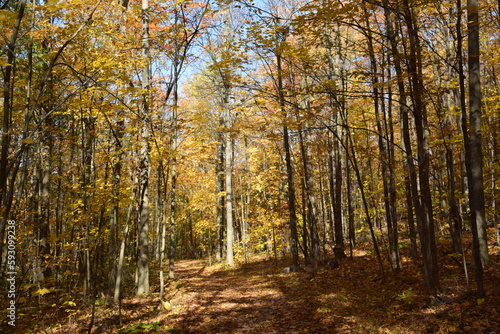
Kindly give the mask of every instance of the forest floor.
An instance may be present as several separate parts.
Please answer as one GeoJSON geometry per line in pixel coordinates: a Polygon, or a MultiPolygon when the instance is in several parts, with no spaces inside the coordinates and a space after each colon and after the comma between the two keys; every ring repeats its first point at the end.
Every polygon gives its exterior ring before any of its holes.
{"type": "MultiPolygon", "coordinates": [[[[319,268],[314,276],[309,269],[298,273],[282,273],[283,269],[289,262],[258,259],[231,268],[223,265],[208,266],[204,260],[184,260],[176,263],[176,279],[170,282],[166,292],[167,310],[161,310],[158,289],[148,297],[124,299],[121,310],[99,301],[92,333],[118,333],[122,334],[141,333],[278,333],[282,334],[303,333],[500,333],[500,247],[491,245],[490,252],[495,264],[485,272],[485,288],[488,297],[479,300],[467,291],[463,270],[451,256],[444,254],[440,256],[440,276],[443,294],[438,298],[430,299],[426,296],[420,267],[407,257],[403,255],[403,268],[398,272],[388,272],[385,282],[380,279],[375,258],[368,250],[357,250],[352,259],[348,258],[342,261],[340,268],[332,269],[319,268]]],[[[29,319],[16,333],[86,333],[90,319],[91,307],[87,306],[64,313],[47,310],[29,319]]],[[[473,270],[469,268],[469,275],[473,280],[473,270]]]]}

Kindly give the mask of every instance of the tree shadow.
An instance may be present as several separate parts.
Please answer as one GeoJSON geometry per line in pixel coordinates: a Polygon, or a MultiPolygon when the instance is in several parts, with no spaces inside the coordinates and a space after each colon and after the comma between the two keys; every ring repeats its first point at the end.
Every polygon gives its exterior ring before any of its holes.
{"type": "MultiPolygon", "coordinates": [[[[468,328],[471,321],[462,318],[459,303],[439,303],[432,306],[428,306],[421,272],[415,263],[407,263],[400,272],[390,272],[384,284],[378,278],[378,271],[372,256],[361,256],[348,261],[339,269],[319,271],[314,277],[308,272],[281,274],[282,266],[277,266],[269,261],[261,261],[244,265],[237,268],[217,271],[179,278],[186,279],[190,291],[196,295],[189,308],[179,313],[176,319],[176,329],[180,333],[381,333],[432,333],[441,331],[448,332],[478,332],[468,328]]],[[[499,300],[497,293],[495,298],[487,303],[492,310],[499,300]]],[[[499,325],[492,320],[486,328],[494,330],[499,325]]],[[[493,290],[499,290],[490,285],[493,290]]]]}

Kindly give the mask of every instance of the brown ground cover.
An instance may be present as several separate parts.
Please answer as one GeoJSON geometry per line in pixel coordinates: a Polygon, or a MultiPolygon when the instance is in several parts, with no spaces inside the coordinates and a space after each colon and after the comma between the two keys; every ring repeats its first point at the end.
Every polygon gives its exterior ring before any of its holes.
{"type": "MultiPolygon", "coordinates": [[[[366,251],[358,251],[352,259],[345,259],[339,268],[333,269],[320,268],[314,276],[308,268],[302,273],[281,273],[287,262],[259,259],[231,268],[222,265],[208,266],[204,260],[187,260],[176,263],[177,279],[169,283],[166,293],[167,310],[161,310],[158,289],[148,297],[123,299],[122,308],[98,303],[93,333],[283,333],[287,334],[300,333],[500,333],[500,278],[499,259],[500,247],[492,246],[491,253],[495,264],[485,273],[487,298],[479,300],[467,291],[463,271],[451,256],[441,253],[441,279],[443,294],[436,298],[430,299],[426,296],[420,267],[406,257],[401,272],[388,272],[386,282],[380,281],[374,256],[366,251]]],[[[46,307],[45,311],[32,316],[19,333],[85,333],[90,319],[90,307],[86,306],[66,313],[46,307]]],[[[469,275],[474,275],[469,267],[469,275]]]]}

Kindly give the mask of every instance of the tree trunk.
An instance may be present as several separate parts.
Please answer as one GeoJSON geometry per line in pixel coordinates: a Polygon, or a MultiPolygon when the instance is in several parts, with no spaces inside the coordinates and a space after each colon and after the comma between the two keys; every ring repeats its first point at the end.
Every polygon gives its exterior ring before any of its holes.
{"type": "Polygon", "coordinates": [[[475,267],[475,272],[478,297],[484,298],[483,273],[483,266],[489,267],[489,258],[486,239],[486,226],[484,202],[483,173],[482,168],[481,117],[481,99],[480,66],[479,58],[480,54],[479,35],[479,9],[477,0],[467,0],[468,41],[469,93],[469,112],[470,132],[467,131],[467,120],[464,114],[462,125],[466,152],[466,166],[468,179],[469,193],[469,201],[471,216],[471,227],[473,239],[473,255],[475,267]]]}
{"type": "Polygon", "coordinates": [[[315,198],[313,194],[313,185],[312,168],[309,157],[307,146],[307,136],[305,141],[302,131],[299,131],[299,140],[302,158],[304,174],[305,205],[307,206],[307,215],[305,206],[303,210],[306,215],[310,231],[311,249],[311,258],[314,272],[316,269],[319,254],[319,241],[317,227],[317,222],[315,198]]]}
{"type": "Polygon", "coordinates": [[[304,258],[305,265],[308,265],[311,261],[309,253],[309,241],[310,239],[308,231],[308,218],[307,211],[305,182],[304,178],[301,178],[301,186],[302,192],[301,196],[302,212],[302,247],[301,247],[304,258]]]}
{"type": "MultiPolygon", "coordinates": [[[[12,194],[8,192],[9,185],[8,181],[10,172],[9,167],[9,151],[11,144],[11,137],[12,139],[11,129],[13,105],[13,98],[11,94],[14,90],[14,84],[13,71],[16,54],[16,46],[20,28],[24,15],[26,0],[21,0],[19,4],[17,17],[8,42],[5,48],[7,52],[7,64],[2,71],[3,75],[3,108],[2,131],[0,149],[0,204],[2,207],[2,212],[0,218],[0,272],[3,267],[4,261],[4,256],[2,256],[6,226],[9,219],[12,202],[12,194]]],[[[10,186],[13,186],[15,177],[11,177],[10,186]]],[[[4,277],[1,273],[0,277],[4,277]]]]}
{"type": "Polygon", "coordinates": [[[416,235],[414,223],[414,206],[420,208],[417,191],[416,173],[413,161],[413,154],[410,140],[408,116],[407,95],[403,79],[404,77],[401,65],[400,53],[399,52],[392,19],[389,9],[389,5],[387,0],[383,0],[385,21],[386,20],[387,37],[389,41],[395,69],[398,80],[399,102],[403,136],[402,137],[405,150],[403,154],[405,158],[405,169],[407,174],[405,177],[405,190],[409,232],[411,244],[411,254],[415,258],[417,250],[416,235]]]}
{"type": "Polygon", "coordinates": [[[149,4],[148,0],[142,0],[142,56],[145,63],[142,70],[141,87],[145,92],[143,96],[141,115],[141,124],[139,162],[139,199],[138,222],[137,230],[138,236],[138,250],[137,269],[138,273],[137,296],[149,294],[149,241],[148,237],[149,223],[149,205],[148,188],[150,167],[149,156],[149,123],[150,73],[149,64],[150,60],[149,49],[149,4]]]}
{"type": "MultiPolygon", "coordinates": [[[[49,223],[50,219],[50,185],[49,187],[51,171],[50,161],[52,158],[52,140],[50,132],[50,120],[47,120],[46,127],[40,133],[38,146],[39,162],[37,167],[38,199],[37,222],[37,234],[38,252],[39,258],[35,260],[34,277],[34,282],[42,282],[51,275],[51,271],[47,265],[47,260],[50,255],[50,227],[49,223]]],[[[84,164],[90,164],[90,161],[85,161],[84,164]]],[[[87,180],[84,180],[84,186],[87,184],[87,180]]]]}
{"type": "MultiPolygon", "coordinates": [[[[216,234],[215,261],[218,262],[222,261],[223,255],[224,232],[225,218],[224,212],[225,204],[224,197],[225,185],[224,168],[225,162],[224,151],[225,151],[223,135],[220,130],[217,134],[217,155],[215,172],[216,170],[216,207],[215,211],[216,227],[216,234]]],[[[224,121],[222,117],[221,117],[219,123],[222,128],[224,121]]]]}
{"type": "MultiPolygon", "coordinates": [[[[355,174],[358,184],[361,195],[362,202],[370,232],[374,248],[375,253],[379,267],[381,278],[385,282],[385,272],[377,240],[374,230],[367,199],[365,194],[364,185],[358,165],[356,156],[353,145],[352,138],[348,132],[347,134],[347,141],[349,141],[350,155],[350,162],[355,174]]],[[[345,153],[348,154],[348,152],[345,153]]]]}
{"type": "MultiPolygon", "coordinates": [[[[394,196],[390,196],[391,193],[389,189],[392,175],[392,164],[391,160],[386,143],[387,138],[384,138],[384,133],[382,127],[382,122],[380,114],[380,95],[378,87],[379,83],[377,62],[373,45],[373,40],[371,32],[368,30],[366,34],[368,41],[368,47],[371,64],[372,74],[372,81],[374,105],[375,117],[378,136],[378,142],[381,164],[384,201],[387,228],[389,243],[389,250],[392,267],[396,270],[400,270],[400,265],[399,252],[397,240],[397,224],[395,220],[393,207],[396,205],[394,196]]],[[[367,20],[366,24],[369,29],[368,15],[366,15],[367,20]]]]}
{"type": "Polygon", "coordinates": [[[291,238],[292,271],[299,271],[300,269],[298,251],[298,238],[297,227],[296,204],[295,188],[294,183],[293,170],[291,158],[291,152],[288,128],[286,121],[286,117],[287,115],[285,105],[285,98],[283,88],[283,72],[282,67],[281,44],[285,36],[278,36],[278,41],[279,45],[275,53],[277,62],[277,86],[279,103],[283,119],[283,144],[285,155],[285,162],[287,178],[288,192],[288,200],[289,222],[291,238]]]}
{"type": "MultiPolygon", "coordinates": [[[[117,265],[116,270],[116,275],[114,291],[114,296],[113,300],[115,304],[118,303],[119,305],[121,298],[121,284],[123,276],[123,265],[125,258],[125,252],[126,244],[128,239],[129,231],[129,224],[131,219],[133,208],[133,202],[129,206],[122,239],[120,246],[117,265]]],[[[135,196],[135,190],[134,193],[135,196]]]]}
{"type": "MultiPolygon", "coordinates": [[[[226,250],[226,263],[233,267],[234,264],[234,255],[233,244],[234,240],[233,217],[233,201],[232,178],[233,143],[232,142],[230,127],[230,112],[228,103],[226,103],[224,112],[225,114],[226,131],[225,136],[225,184],[226,194],[225,198],[226,206],[226,243],[227,241],[226,250]]],[[[226,99],[228,99],[229,92],[227,92],[226,99]]]]}
{"type": "Polygon", "coordinates": [[[470,124],[469,139],[470,159],[469,164],[471,180],[469,189],[471,212],[471,221],[476,225],[478,236],[479,249],[482,265],[487,268],[490,264],[487,242],[486,229],[485,201],[484,196],[483,165],[482,139],[481,128],[481,93],[480,70],[479,11],[478,0],[467,0],[468,16],[468,29],[469,33],[468,38],[469,92],[469,118],[470,124]]]}
{"type": "MultiPolygon", "coordinates": [[[[353,258],[353,250],[356,245],[356,234],[355,227],[353,201],[352,196],[353,192],[353,188],[350,168],[346,168],[346,178],[345,176],[346,182],[347,191],[346,198],[347,202],[348,218],[348,227],[349,243],[350,257],[353,258]]],[[[348,166],[348,153],[345,156],[345,163],[344,161],[345,166],[348,166]]],[[[346,141],[346,152],[348,152],[350,143],[346,141]]]]}
{"type": "Polygon", "coordinates": [[[177,61],[174,61],[174,81],[175,79],[173,90],[172,123],[173,128],[172,132],[171,147],[172,161],[171,159],[170,176],[171,181],[170,190],[170,206],[169,239],[169,279],[174,279],[175,275],[175,269],[174,267],[176,247],[177,242],[175,236],[176,219],[177,199],[177,192],[176,188],[177,184],[177,159],[178,133],[178,126],[177,122],[178,114],[178,83],[177,85],[178,75],[177,71],[178,67],[177,61]]]}
{"type": "MultiPolygon", "coordinates": [[[[426,283],[429,294],[435,295],[439,289],[439,284],[437,260],[437,253],[435,239],[434,222],[429,179],[429,172],[430,164],[429,157],[428,134],[427,113],[422,96],[423,93],[421,49],[413,8],[413,3],[411,6],[408,0],[404,0],[404,12],[408,31],[410,46],[410,51],[408,63],[408,71],[410,74],[411,93],[417,138],[418,158],[418,187],[416,183],[416,176],[411,172],[412,189],[417,217],[417,224],[419,231],[426,283]]],[[[408,126],[404,123],[404,131],[409,131],[408,126]]],[[[406,140],[409,146],[409,134],[403,134],[407,136],[406,140]]],[[[408,160],[413,158],[408,154],[408,160]]],[[[407,119],[402,122],[407,123],[407,119]]]]}
{"type": "MultiPolygon", "coordinates": [[[[461,254],[462,246],[462,221],[456,195],[457,193],[456,172],[454,154],[456,150],[454,143],[454,134],[452,130],[452,114],[454,107],[451,100],[453,92],[450,88],[450,79],[453,78],[453,70],[449,69],[446,81],[442,84],[440,78],[439,81],[440,86],[444,84],[449,93],[443,91],[436,99],[436,113],[439,119],[440,129],[443,138],[443,142],[445,150],[445,158],[447,181],[447,207],[445,208],[446,218],[449,223],[449,230],[451,242],[454,253],[461,254]]],[[[437,69],[435,71],[438,78],[445,77],[445,73],[439,73],[437,69]]],[[[447,49],[447,58],[450,58],[451,54],[447,49]]]]}
{"type": "Polygon", "coordinates": [[[336,258],[340,261],[345,257],[345,250],[343,230],[342,217],[342,183],[343,179],[342,162],[340,144],[340,139],[336,138],[334,141],[333,156],[335,159],[335,181],[333,197],[334,205],[334,227],[335,243],[334,250],[336,258]]]}
{"type": "MultiPolygon", "coordinates": [[[[386,140],[387,142],[387,150],[388,162],[387,166],[388,170],[388,186],[389,216],[392,223],[392,228],[388,231],[390,239],[393,245],[391,256],[394,264],[396,262],[396,270],[401,269],[401,262],[399,248],[399,232],[397,214],[397,193],[396,186],[395,157],[395,143],[393,123],[392,112],[392,92],[389,86],[389,103],[387,112],[383,112],[383,116],[386,140]]],[[[388,81],[392,80],[389,76],[388,81]]]]}

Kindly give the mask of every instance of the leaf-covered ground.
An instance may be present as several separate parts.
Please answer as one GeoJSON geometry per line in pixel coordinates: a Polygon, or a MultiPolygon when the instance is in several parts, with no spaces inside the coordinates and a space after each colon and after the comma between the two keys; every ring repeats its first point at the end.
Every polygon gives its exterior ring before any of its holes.
{"type": "MultiPolygon", "coordinates": [[[[386,282],[380,281],[374,256],[358,250],[353,259],[344,259],[340,268],[330,269],[320,268],[314,277],[309,270],[298,273],[281,273],[287,262],[275,262],[271,260],[257,260],[231,268],[222,265],[208,266],[203,260],[186,260],[177,263],[176,280],[169,283],[167,291],[167,310],[160,310],[158,289],[150,297],[125,299],[122,305],[120,325],[118,308],[105,305],[101,302],[97,308],[93,333],[326,333],[500,333],[500,278],[499,259],[500,247],[492,246],[491,253],[495,263],[485,274],[487,299],[479,300],[467,292],[463,271],[451,256],[444,254],[440,255],[441,271],[440,275],[443,293],[438,299],[427,299],[419,267],[404,256],[404,268],[398,273],[389,271],[386,282]]],[[[26,322],[22,333],[85,333],[90,319],[90,307],[70,311],[65,317],[64,312],[36,314],[26,322]]],[[[473,277],[473,272],[469,267],[469,275],[473,277]]]]}

